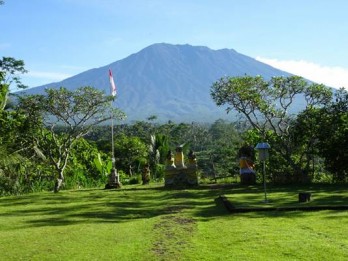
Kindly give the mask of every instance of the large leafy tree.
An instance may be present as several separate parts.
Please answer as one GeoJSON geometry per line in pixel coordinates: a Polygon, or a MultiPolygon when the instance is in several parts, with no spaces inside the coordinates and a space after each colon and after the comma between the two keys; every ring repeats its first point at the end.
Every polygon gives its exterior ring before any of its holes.
{"type": "Polygon", "coordinates": [[[243,76],[239,77],[225,77],[214,83],[211,89],[211,95],[213,99],[218,106],[227,105],[227,113],[233,110],[241,115],[247,120],[254,130],[256,130],[262,138],[272,144],[272,150],[281,155],[297,176],[302,177],[306,177],[309,169],[309,165],[303,166],[303,159],[302,155],[298,156],[298,153],[303,153],[310,148],[304,148],[294,147],[291,138],[289,127],[294,117],[290,112],[294,110],[294,101],[297,99],[303,100],[305,107],[311,107],[320,106],[328,103],[332,97],[332,91],[328,88],[321,84],[310,83],[299,76],[279,77],[273,77],[269,80],[265,80],[263,77],[259,76],[254,77],[250,76],[243,76]]]}
{"type": "Polygon", "coordinates": [[[333,173],[334,181],[341,182],[347,180],[348,174],[348,163],[347,159],[348,155],[348,92],[344,89],[340,89],[335,96],[335,101],[321,110],[319,121],[320,126],[327,126],[327,128],[319,128],[319,137],[320,141],[318,145],[320,150],[320,154],[324,157],[327,168],[333,173]]]}
{"type": "Polygon", "coordinates": [[[296,141],[300,140],[302,141],[314,143],[312,154],[324,158],[326,169],[332,173],[334,182],[344,182],[348,177],[348,163],[347,159],[348,151],[348,93],[345,89],[341,89],[335,92],[335,97],[332,102],[323,107],[318,109],[308,108],[299,115],[292,128],[297,138],[296,141]]]}
{"type": "Polygon", "coordinates": [[[68,163],[69,157],[72,149],[78,139],[86,135],[91,131],[93,127],[111,119],[111,117],[120,118],[124,117],[124,113],[111,107],[113,97],[107,96],[102,92],[92,87],[87,86],[79,88],[75,91],[71,91],[63,87],[56,89],[46,89],[46,95],[33,95],[21,97],[20,102],[20,106],[22,110],[32,122],[36,122],[40,127],[41,120],[45,128],[40,128],[39,135],[32,137],[36,147],[41,150],[43,154],[54,167],[57,173],[57,177],[54,189],[55,193],[59,191],[64,180],[64,172],[68,163]]]}
{"type": "Polygon", "coordinates": [[[24,116],[14,110],[8,110],[10,85],[14,85],[18,88],[26,88],[22,83],[19,75],[27,72],[24,67],[24,62],[10,57],[3,57],[0,61],[0,152],[1,156],[0,165],[0,176],[5,175],[9,182],[16,181],[19,175],[18,165],[25,162],[25,159],[21,157],[20,151],[21,153],[26,146],[25,138],[26,134],[29,130],[26,125],[26,120],[24,116]]]}

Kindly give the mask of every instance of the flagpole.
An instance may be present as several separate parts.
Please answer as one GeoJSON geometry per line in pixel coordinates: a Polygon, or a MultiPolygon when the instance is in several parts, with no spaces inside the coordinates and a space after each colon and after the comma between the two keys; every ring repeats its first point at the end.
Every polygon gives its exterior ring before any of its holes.
{"type": "MultiPolygon", "coordinates": [[[[114,143],[114,114],[112,110],[111,114],[112,112],[111,119],[111,140],[112,156],[112,169],[115,169],[116,168],[115,164],[115,160],[114,143]]],[[[111,101],[111,106],[113,109],[113,101],[111,101]]]]}
{"type": "MultiPolygon", "coordinates": [[[[111,122],[111,130],[112,154],[112,165],[113,169],[116,169],[115,162],[114,145],[114,114],[112,109],[111,122]]],[[[111,107],[113,110],[114,100],[115,102],[116,90],[116,85],[115,85],[111,69],[109,69],[109,76],[111,95],[113,96],[113,100],[111,102],[111,107]]]]}
{"type": "Polygon", "coordinates": [[[105,187],[105,189],[120,188],[121,184],[119,180],[119,176],[117,172],[115,159],[114,142],[114,115],[113,106],[115,101],[116,91],[116,87],[113,78],[111,70],[109,68],[109,77],[111,90],[111,94],[113,98],[111,102],[111,141],[112,161],[112,168],[111,173],[110,173],[108,182],[105,187]]]}

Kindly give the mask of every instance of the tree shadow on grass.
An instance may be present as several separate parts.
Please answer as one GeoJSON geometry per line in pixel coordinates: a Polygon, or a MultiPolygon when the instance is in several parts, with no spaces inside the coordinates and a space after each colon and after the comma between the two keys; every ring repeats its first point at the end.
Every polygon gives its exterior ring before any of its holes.
{"type": "Polygon", "coordinates": [[[215,206],[213,199],[219,194],[223,193],[224,189],[220,190],[216,189],[201,188],[181,189],[167,189],[156,187],[142,187],[138,189],[98,190],[62,191],[57,194],[28,195],[15,198],[1,199],[0,206],[3,210],[0,214],[0,219],[24,217],[19,221],[22,225],[16,226],[15,230],[19,228],[51,226],[64,226],[77,224],[98,223],[113,223],[128,222],[135,219],[144,219],[167,215],[171,215],[185,211],[190,211],[195,216],[199,215],[202,217],[209,218],[226,213],[215,206]]]}
{"type": "MultiPolygon", "coordinates": [[[[216,204],[214,200],[221,195],[228,194],[237,196],[244,193],[248,193],[246,200],[255,201],[255,197],[260,197],[260,203],[261,205],[262,186],[238,186],[234,185],[224,186],[208,186],[204,185],[195,188],[171,189],[164,188],[163,186],[151,187],[139,186],[113,190],[92,189],[88,190],[64,191],[58,194],[48,193],[5,198],[0,199],[0,219],[23,217],[20,225],[13,229],[32,227],[57,226],[65,226],[77,224],[104,223],[113,223],[128,222],[135,219],[144,219],[168,215],[174,215],[177,213],[186,213],[196,219],[202,221],[208,221],[211,219],[222,216],[235,215],[230,213],[222,207],[216,204]]],[[[247,217],[291,217],[304,215],[301,211],[284,212],[274,211],[270,212],[242,213],[247,217]]],[[[338,203],[347,202],[347,194],[325,195],[320,199],[324,202],[334,202],[338,203]]],[[[320,190],[324,193],[324,189],[320,190]]]]}

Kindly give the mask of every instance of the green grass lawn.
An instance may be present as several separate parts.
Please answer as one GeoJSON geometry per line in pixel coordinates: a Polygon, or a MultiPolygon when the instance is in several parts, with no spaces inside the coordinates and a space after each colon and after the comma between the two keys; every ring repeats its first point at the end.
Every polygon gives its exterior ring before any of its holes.
{"type": "Polygon", "coordinates": [[[237,206],[249,207],[258,206],[290,206],[298,204],[298,192],[307,191],[312,193],[312,200],[304,205],[348,205],[348,190],[346,186],[315,185],[308,187],[268,187],[268,204],[263,203],[264,195],[262,186],[241,187],[237,185],[222,187],[203,185],[196,189],[170,190],[164,189],[163,184],[152,184],[148,186],[137,185],[125,186],[118,190],[92,189],[88,190],[62,191],[57,194],[47,192],[13,197],[0,197],[0,260],[7,260],[348,260],[348,211],[278,211],[231,214],[222,207],[215,204],[214,199],[223,194],[237,206]]]}

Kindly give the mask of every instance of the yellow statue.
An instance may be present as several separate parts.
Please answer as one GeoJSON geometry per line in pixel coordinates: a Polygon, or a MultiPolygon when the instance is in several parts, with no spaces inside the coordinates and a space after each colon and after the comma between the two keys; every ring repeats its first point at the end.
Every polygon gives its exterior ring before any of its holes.
{"type": "Polygon", "coordinates": [[[183,146],[182,148],[182,146],[178,146],[176,149],[175,160],[175,162],[174,162],[177,169],[181,169],[186,168],[184,164],[183,146]]]}

